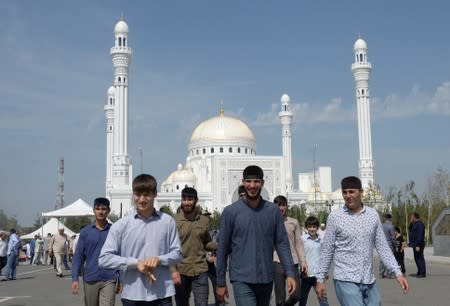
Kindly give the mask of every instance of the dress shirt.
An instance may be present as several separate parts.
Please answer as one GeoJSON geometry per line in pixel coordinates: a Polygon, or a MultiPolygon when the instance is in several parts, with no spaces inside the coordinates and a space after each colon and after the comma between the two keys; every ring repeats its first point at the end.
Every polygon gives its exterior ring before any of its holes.
{"type": "Polygon", "coordinates": [[[72,281],[78,281],[82,266],[86,262],[83,277],[83,281],[89,281],[116,280],[117,276],[116,270],[112,269],[100,269],[98,263],[98,259],[102,247],[108,234],[111,224],[107,223],[103,229],[98,229],[95,224],[90,224],[81,229],[79,242],[76,251],[73,256],[72,275],[72,281]]]}
{"type": "MultiPolygon", "coordinates": [[[[291,253],[294,264],[301,264],[305,259],[305,254],[301,231],[298,220],[290,217],[284,217],[284,223],[285,227],[288,237],[290,248],[291,253]]],[[[280,263],[280,260],[276,251],[274,251],[273,258],[274,262],[280,263]]]]}
{"type": "Polygon", "coordinates": [[[183,258],[176,223],[172,217],[159,211],[155,211],[154,215],[148,218],[144,218],[135,212],[130,213],[112,225],[99,257],[99,267],[120,270],[120,279],[123,284],[122,298],[137,301],[151,301],[175,295],[175,290],[168,265],[178,264],[183,258]],[[153,270],[157,280],[151,284],[146,275],[140,272],[136,266],[139,260],[143,260],[152,256],[159,257],[160,261],[160,265],[153,270]]]}
{"type": "Polygon", "coordinates": [[[322,242],[322,238],[318,235],[316,239],[312,238],[310,234],[304,234],[302,237],[303,242],[305,251],[307,266],[308,266],[307,277],[316,277],[318,272],[319,267],[321,250],[322,242]]]}
{"type": "Polygon", "coordinates": [[[8,243],[7,254],[8,256],[12,253],[16,255],[18,255],[19,251],[17,248],[17,243],[19,243],[19,239],[16,233],[12,233],[9,238],[8,243]]]}
{"type": "Polygon", "coordinates": [[[275,248],[281,260],[281,263],[286,272],[286,276],[295,277],[295,272],[288,240],[283,218],[277,206],[273,203],[262,199],[256,208],[249,206],[245,201],[241,199],[225,208],[222,212],[219,235],[219,242],[217,254],[217,286],[226,286],[225,278],[228,256],[230,256],[229,265],[229,270],[230,280],[255,284],[262,283],[268,283],[273,281],[273,253],[275,248]]]}
{"type": "Polygon", "coordinates": [[[327,221],[327,229],[324,238],[320,260],[319,272],[317,276],[319,282],[323,282],[327,274],[334,254],[334,259],[335,265],[333,278],[337,280],[366,284],[371,284],[375,282],[375,278],[373,268],[373,248],[376,248],[382,262],[387,267],[389,271],[393,271],[397,276],[402,274],[395,258],[387,242],[378,214],[375,209],[363,205],[362,210],[358,213],[354,213],[345,206],[331,212],[327,221]]]}

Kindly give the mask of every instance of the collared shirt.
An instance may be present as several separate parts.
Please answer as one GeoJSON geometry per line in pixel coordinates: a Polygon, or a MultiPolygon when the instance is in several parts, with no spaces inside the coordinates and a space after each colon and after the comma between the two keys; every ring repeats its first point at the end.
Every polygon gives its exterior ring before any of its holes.
{"type": "Polygon", "coordinates": [[[7,253],[8,256],[12,253],[16,255],[18,255],[19,252],[18,251],[17,245],[19,242],[20,244],[19,239],[16,233],[11,233],[13,234],[10,234],[8,242],[7,253]]]}
{"type": "Polygon", "coordinates": [[[225,286],[225,277],[228,256],[230,256],[229,269],[230,280],[251,283],[268,283],[273,281],[273,252],[275,247],[281,260],[281,263],[288,276],[295,277],[295,272],[283,218],[277,206],[273,203],[262,199],[256,208],[251,207],[243,200],[241,199],[236,202],[226,207],[221,216],[221,221],[219,235],[219,242],[217,254],[217,286],[225,286]]]}
{"type": "Polygon", "coordinates": [[[183,256],[181,249],[176,223],[172,217],[159,211],[155,211],[154,215],[148,218],[144,218],[135,212],[130,213],[112,225],[99,257],[99,267],[120,270],[120,278],[124,285],[121,297],[131,300],[151,301],[175,295],[175,290],[168,266],[176,264],[182,260],[183,256]],[[139,260],[143,260],[152,256],[157,256],[160,260],[160,265],[153,270],[157,279],[154,283],[150,283],[146,275],[138,271],[136,266],[139,260]]]}
{"type": "Polygon", "coordinates": [[[302,236],[308,269],[307,274],[308,277],[316,277],[318,272],[320,259],[321,249],[322,243],[322,239],[318,234],[316,239],[311,237],[311,235],[307,233],[302,236]]]}
{"type": "MultiPolygon", "coordinates": [[[[285,227],[288,237],[290,249],[294,264],[300,264],[305,258],[305,254],[304,247],[302,239],[301,230],[299,225],[298,220],[290,217],[284,217],[284,223],[285,227]]],[[[273,261],[279,263],[280,261],[278,255],[275,250],[273,256],[273,261]]]]}
{"type": "Polygon", "coordinates": [[[388,244],[390,247],[392,251],[394,251],[396,244],[396,240],[395,229],[391,221],[387,220],[383,223],[383,230],[387,240],[388,244]]]}
{"type": "Polygon", "coordinates": [[[82,266],[86,262],[83,277],[84,281],[116,280],[117,276],[116,270],[112,269],[100,269],[98,263],[98,259],[102,247],[107,237],[111,224],[107,223],[103,229],[98,229],[95,224],[90,224],[81,229],[79,241],[76,251],[73,256],[72,275],[72,281],[78,281],[82,266]]]}
{"type": "Polygon", "coordinates": [[[208,267],[206,259],[206,246],[211,240],[209,232],[210,220],[206,216],[198,215],[197,214],[193,220],[186,219],[183,213],[179,213],[175,217],[183,253],[184,258],[176,267],[180,274],[188,276],[197,276],[204,272],[208,271],[208,267]]]}
{"type": "Polygon", "coordinates": [[[327,229],[324,238],[320,260],[319,272],[317,276],[319,282],[323,282],[327,274],[334,254],[334,259],[335,265],[333,278],[337,280],[366,284],[371,284],[375,282],[375,278],[373,268],[373,248],[375,247],[384,265],[391,271],[395,272],[395,275],[402,275],[400,269],[386,240],[378,214],[375,209],[364,206],[359,213],[354,213],[345,205],[343,208],[331,211],[327,221],[327,229]]]}

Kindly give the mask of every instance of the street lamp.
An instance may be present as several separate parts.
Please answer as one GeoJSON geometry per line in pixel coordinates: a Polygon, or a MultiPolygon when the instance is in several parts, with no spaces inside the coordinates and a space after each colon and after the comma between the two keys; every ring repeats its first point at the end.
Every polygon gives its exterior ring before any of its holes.
{"type": "Polygon", "coordinates": [[[317,144],[314,145],[313,154],[313,179],[314,197],[314,203],[316,206],[317,198],[317,194],[316,177],[316,158],[317,144]]]}

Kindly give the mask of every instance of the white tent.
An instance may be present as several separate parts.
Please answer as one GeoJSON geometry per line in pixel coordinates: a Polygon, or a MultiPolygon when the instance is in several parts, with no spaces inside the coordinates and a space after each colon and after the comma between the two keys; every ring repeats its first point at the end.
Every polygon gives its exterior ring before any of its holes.
{"type": "Polygon", "coordinates": [[[77,200],[71,204],[63,208],[55,210],[55,211],[46,212],[42,213],[43,218],[44,217],[58,217],[81,216],[94,216],[93,209],[93,207],[91,206],[83,200],[79,199],[77,200]]]}
{"type": "Polygon", "coordinates": [[[74,232],[67,227],[62,224],[57,218],[53,217],[45,224],[38,229],[28,234],[20,236],[21,239],[30,239],[34,238],[35,235],[39,235],[43,238],[49,233],[53,234],[57,233],[59,228],[62,227],[64,228],[64,233],[66,233],[69,237],[75,234],[74,232]]]}

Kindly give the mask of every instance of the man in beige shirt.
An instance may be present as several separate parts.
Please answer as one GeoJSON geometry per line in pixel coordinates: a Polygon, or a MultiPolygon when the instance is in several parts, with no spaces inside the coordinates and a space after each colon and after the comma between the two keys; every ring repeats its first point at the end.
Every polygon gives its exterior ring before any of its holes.
{"type": "Polygon", "coordinates": [[[300,299],[300,280],[298,272],[306,272],[307,268],[301,230],[297,219],[286,216],[288,206],[286,197],[280,195],[274,198],[274,203],[278,206],[280,211],[284,218],[284,223],[288,238],[291,252],[297,275],[297,290],[295,294],[289,297],[289,298],[286,302],[286,288],[285,290],[286,282],[286,274],[280,262],[277,252],[275,250],[273,259],[274,263],[274,288],[276,305],[295,305],[300,299]]]}
{"type": "Polygon", "coordinates": [[[56,268],[57,272],[56,276],[63,277],[62,268],[63,258],[66,252],[67,246],[68,238],[67,234],[64,233],[64,227],[60,227],[58,230],[58,233],[54,234],[51,240],[49,248],[53,255],[55,260],[56,260],[56,268]]]}

